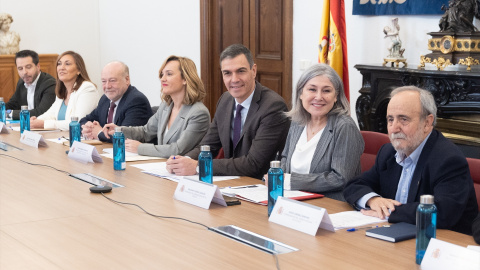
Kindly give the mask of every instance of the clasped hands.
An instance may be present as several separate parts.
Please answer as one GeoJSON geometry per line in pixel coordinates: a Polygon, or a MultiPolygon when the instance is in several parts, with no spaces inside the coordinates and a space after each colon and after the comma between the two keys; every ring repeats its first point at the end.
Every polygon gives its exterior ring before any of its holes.
{"type": "Polygon", "coordinates": [[[44,127],[44,120],[37,119],[37,117],[33,116],[30,119],[30,128],[36,128],[43,129],[44,127]]]}
{"type": "MultiPolygon", "coordinates": [[[[112,123],[107,124],[102,127],[98,121],[87,121],[82,127],[82,135],[87,139],[94,139],[99,140],[98,136],[102,131],[106,138],[110,138],[114,134],[116,125],[112,123]]],[[[138,147],[141,143],[137,140],[125,139],[125,151],[133,153],[138,153],[138,147]]]]}
{"type": "Polygon", "coordinates": [[[370,207],[370,210],[364,209],[361,210],[361,213],[368,216],[372,216],[377,217],[381,219],[384,219],[390,216],[391,212],[395,211],[395,206],[399,206],[402,204],[401,203],[395,200],[380,197],[376,196],[378,197],[373,197],[368,200],[366,204],[366,205],[370,207]]]}

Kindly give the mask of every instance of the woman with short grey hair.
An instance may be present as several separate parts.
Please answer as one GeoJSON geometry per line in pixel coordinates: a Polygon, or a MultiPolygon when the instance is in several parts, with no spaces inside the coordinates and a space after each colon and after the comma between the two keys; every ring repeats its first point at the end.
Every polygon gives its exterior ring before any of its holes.
{"type": "Polygon", "coordinates": [[[350,115],[349,103],[345,95],[342,81],[336,72],[329,66],[325,64],[315,64],[302,74],[297,84],[294,108],[287,114],[292,120],[281,162],[285,173],[285,189],[300,190],[321,193],[328,197],[339,200],[344,200],[342,192],[346,182],[361,172],[360,157],[364,149],[364,142],[359,130],[350,115]]]}

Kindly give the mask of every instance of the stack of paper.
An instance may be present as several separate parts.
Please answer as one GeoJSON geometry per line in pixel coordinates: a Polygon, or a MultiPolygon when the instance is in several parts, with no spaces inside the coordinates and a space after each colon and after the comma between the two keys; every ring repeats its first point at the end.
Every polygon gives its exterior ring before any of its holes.
{"type": "MultiPolygon", "coordinates": [[[[125,154],[125,158],[126,162],[135,161],[150,160],[161,159],[163,159],[159,157],[147,156],[143,156],[136,153],[128,152],[126,150],[125,154]]],[[[113,159],[113,148],[104,148],[103,151],[106,154],[101,154],[101,155],[111,159],[113,159]]]]}
{"type": "MultiPolygon", "coordinates": [[[[199,175],[187,176],[178,176],[174,174],[169,173],[166,168],[166,162],[156,162],[152,163],[148,163],[131,165],[140,169],[141,169],[143,173],[149,174],[158,177],[164,178],[172,181],[177,182],[182,179],[185,178],[192,180],[199,180],[199,175]]],[[[213,179],[214,182],[219,181],[235,179],[240,178],[237,176],[214,176],[213,179]]]]}
{"type": "MultiPolygon", "coordinates": [[[[267,205],[268,201],[268,189],[265,185],[260,184],[256,185],[251,185],[231,187],[221,189],[222,193],[228,196],[234,196],[240,199],[256,203],[258,204],[267,205]]],[[[323,197],[323,195],[319,194],[312,193],[300,191],[284,190],[284,197],[297,200],[303,200],[323,197]]]]}
{"type": "Polygon", "coordinates": [[[386,222],[386,220],[370,216],[363,215],[360,211],[346,211],[338,213],[329,215],[333,225],[334,225],[335,230],[343,229],[348,228],[353,228],[382,222],[386,222]]]}

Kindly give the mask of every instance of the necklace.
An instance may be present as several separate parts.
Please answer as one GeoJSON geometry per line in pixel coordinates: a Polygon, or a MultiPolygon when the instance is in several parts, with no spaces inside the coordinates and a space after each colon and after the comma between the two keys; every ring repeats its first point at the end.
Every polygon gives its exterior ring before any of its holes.
{"type": "Polygon", "coordinates": [[[319,132],[319,131],[323,129],[323,126],[318,127],[314,130],[309,124],[307,127],[307,133],[309,128],[310,130],[309,134],[310,132],[313,136],[314,135],[319,132]]]}

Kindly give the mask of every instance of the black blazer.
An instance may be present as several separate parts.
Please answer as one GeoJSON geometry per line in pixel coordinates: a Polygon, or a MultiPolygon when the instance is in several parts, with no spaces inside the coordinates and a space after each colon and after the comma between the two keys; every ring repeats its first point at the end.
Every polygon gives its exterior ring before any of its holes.
{"type": "MultiPolygon", "coordinates": [[[[41,72],[35,88],[34,99],[34,109],[30,110],[30,116],[38,116],[42,114],[48,110],[56,99],[55,90],[56,80],[49,73],[41,72]]],[[[12,120],[18,120],[20,111],[22,105],[28,105],[27,98],[27,90],[24,84],[23,79],[19,79],[16,88],[15,92],[6,104],[6,109],[12,109],[12,120]]]]}
{"type": "MultiPolygon", "coordinates": [[[[426,194],[433,195],[438,210],[437,217],[437,228],[448,229],[472,235],[472,223],[478,212],[478,207],[473,184],[466,159],[457,146],[447,139],[437,130],[433,130],[421,153],[413,175],[408,196],[407,203],[396,207],[389,217],[389,222],[395,223],[400,222],[416,223],[416,209],[419,204],[420,196],[426,194]]],[[[395,199],[397,188],[401,174],[402,168],[396,161],[394,156],[396,152],[391,144],[386,144],[379,150],[374,167],[348,182],[344,190],[344,194],[346,201],[353,205],[362,197],[370,192],[374,192],[385,198],[395,199]]]]}
{"type": "Polygon", "coordinates": [[[273,91],[256,82],[256,87],[248,113],[243,127],[241,136],[237,145],[234,150],[231,138],[231,124],[235,101],[233,97],[227,92],[222,95],[219,100],[214,118],[207,133],[198,147],[186,154],[186,156],[197,159],[200,152],[200,145],[209,145],[213,156],[217,155],[222,147],[226,158],[213,160],[213,175],[228,175],[247,176],[260,179],[268,171],[270,162],[276,158],[277,153],[281,153],[284,147],[290,124],[290,120],[283,113],[287,111],[287,107],[282,97],[273,91]]]}
{"type": "Polygon", "coordinates": [[[473,223],[472,229],[473,233],[474,240],[478,243],[476,244],[480,244],[480,214],[479,214],[473,223]]]}
{"type": "MultiPolygon", "coordinates": [[[[118,126],[141,126],[145,125],[153,114],[150,104],[146,96],[132,85],[130,85],[122,97],[116,109],[115,117],[112,122],[118,126]]],[[[110,103],[110,101],[104,94],[100,99],[97,107],[89,114],[80,120],[80,124],[82,125],[89,121],[98,121],[102,127],[106,124],[107,120],[110,103]]],[[[106,138],[104,134],[100,133],[98,138],[102,141],[112,142],[112,138],[106,138]]]]}

